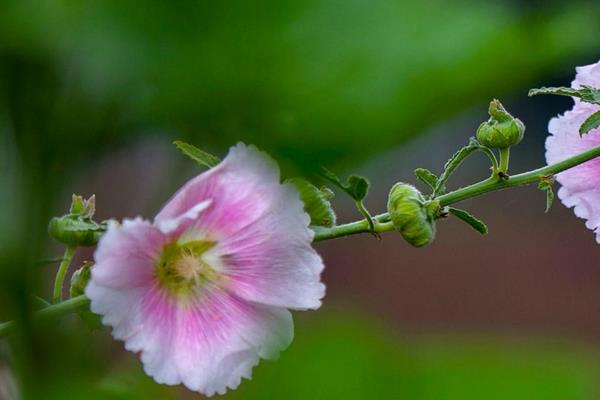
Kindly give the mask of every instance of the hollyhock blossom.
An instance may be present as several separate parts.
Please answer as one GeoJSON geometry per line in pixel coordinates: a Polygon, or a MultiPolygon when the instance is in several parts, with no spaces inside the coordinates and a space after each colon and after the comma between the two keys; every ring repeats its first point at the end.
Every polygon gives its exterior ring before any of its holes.
{"type": "MultiPolygon", "coordinates": [[[[556,179],[562,185],[557,194],[565,206],[574,208],[574,212],[577,216],[586,220],[586,227],[596,232],[596,240],[600,244],[600,158],[596,158],[578,166],[557,174],[556,179]]],[[[600,110],[600,106],[583,102],[575,98],[575,104],[573,109],[560,116],[552,119],[549,124],[549,130],[551,134],[546,140],[546,159],[549,164],[558,162],[589,149],[600,145],[600,129],[594,129],[580,138],[579,129],[583,122],[593,113],[600,110]]],[[[576,77],[572,84],[572,88],[579,88],[583,85],[600,88],[600,62],[589,66],[578,67],[576,77]]]]}
{"type": "Polygon", "coordinates": [[[324,263],[311,246],[313,232],[308,228],[309,220],[297,191],[291,184],[281,184],[278,167],[269,157],[255,148],[237,144],[220,164],[190,180],[173,196],[155,218],[153,223],[139,218],[118,223],[112,222],[100,241],[94,257],[96,262],[85,294],[91,299],[91,311],[102,315],[103,323],[112,327],[112,336],[125,342],[126,350],[140,352],[145,372],[161,383],[172,385],[182,383],[190,389],[209,395],[237,387],[242,378],[248,378],[260,358],[273,358],[292,341],[293,323],[289,309],[302,310],[319,308],[325,288],[319,279],[324,263]]]}

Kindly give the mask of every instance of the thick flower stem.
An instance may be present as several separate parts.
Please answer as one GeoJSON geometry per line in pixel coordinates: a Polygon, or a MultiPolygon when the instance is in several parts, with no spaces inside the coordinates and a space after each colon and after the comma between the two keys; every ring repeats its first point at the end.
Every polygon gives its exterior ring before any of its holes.
{"type": "Polygon", "coordinates": [[[504,174],[507,174],[509,165],[510,155],[510,147],[508,147],[499,150],[500,158],[500,162],[499,171],[504,174]]]}
{"type": "MultiPolygon", "coordinates": [[[[35,317],[40,319],[51,318],[82,309],[89,305],[89,300],[84,294],[64,301],[59,303],[48,306],[35,312],[35,317]]],[[[0,337],[6,336],[7,334],[11,332],[14,327],[14,322],[10,321],[0,324],[0,337]]]]}
{"type": "MultiPolygon", "coordinates": [[[[531,171],[512,176],[508,179],[502,179],[498,177],[491,177],[483,181],[474,184],[437,197],[442,206],[450,205],[466,199],[478,196],[488,192],[499,190],[511,187],[520,186],[539,182],[541,178],[550,176],[561,172],[600,156],[600,146],[598,146],[557,163],[550,165],[531,171]]],[[[369,232],[367,220],[362,220],[329,228],[321,227],[314,227],[315,234],[314,241],[319,241],[332,239],[360,233],[369,232]]],[[[379,233],[394,230],[394,227],[389,224],[383,224],[380,222],[389,221],[389,215],[385,213],[374,217],[375,225],[375,231],[379,233]]]]}
{"type": "Polygon", "coordinates": [[[56,304],[62,301],[63,284],[67,272],[77,246],[68,245],[66,249],[61,263],[59,266],[55,280],[53,294],[52,302],[56,304]]]}

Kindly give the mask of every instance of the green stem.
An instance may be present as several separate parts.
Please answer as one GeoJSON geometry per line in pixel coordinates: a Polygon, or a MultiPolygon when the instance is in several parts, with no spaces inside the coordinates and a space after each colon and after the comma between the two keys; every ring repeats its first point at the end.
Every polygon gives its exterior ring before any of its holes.
{"type": "MultiPolygon", "coordinates": [[[[72,312],[73,311],[79,310],[89,305],[89,299],[84,295],[77,296],[62,302],[48,306],[35,312],[35,317],[41,319],[49,319],[72,312]]],[[[15,325],[13,321],[8,321],[0,324],[0,337],[6,336],[7,334],[11,332],[15,325]]]]}
{"type": "Polygon", "coordinates": [[[355,204],[357,208],[360,213],[365,219],[367,221],[368,227],[370,232],[375,233],[376,233],[373,219],[369,212],[364,205],[362,201],[356,201],[355,204]]]}
{"type": "MultiPolygon", "coordinates": [[[[531,171],[512,176],[508,179],[501,179],[497,177],[492,177],[474,184],[437,197],[442,206],[450,205],[466,199],[481,195],[485,193],[502,189],[536,183],[543,177],[554,175],[600,156],[600,146],[598,146],[557,163],[531,171]]],[[[329,228],[321,227],[317,227],[313,228],[315,232],[314,241],[322,241],[355,234],[368,232],[368,224],[366,220],[362,220],[329,228]]],[[[375,231],[379,233],[394,230],[394,227],[390,224],[383,224],[380,222],[389,221],[389,215],[385,213],[374,217],[375,225],[375,231]]]]}
{"type": "MultiPolygon", "coordinates": [[[[539,182],[541,178],[551,176],[600,156],[600,146],[599,146],[557,163],[531,171],[513,176],[506,180],[495,177],[491,177],[485,180],[437,197],[443,207],[492,191],[539,182]]],[[[312,227],[315,233],[314,241],[328,240],[360,233],[371,232],[368,219],[361,220],[329,228],[323,227],[312,227]]],[[[51,318],[84,308],[89,305],[89,300],[84,294],[49,306],[36,312],[35,317],[40,318],[51,318]]],[[[380,233],[395,230],[388,213],[382,213],[372,218],[374,232],[380,233]]],[[[58,273],[64,271],[60,280],[57,274],[57,284],[55,284],[55,293],[60,298],[64,276],[74,252],[74,248],[68,248],[58,273]]],[[[0,337],[5,336],[14,328],[14,321],[0,323],[0,337]]]]}
{"type": "Polygon", "coordinates": [[[500,156],[500,164],[499,168],[500,172],[506,174],[508,170],[510,157],[510,147],[508,147],[499,150],[500,156]]]}
{"type": "Polygon", "coordinates": [[[67,272],[74,254],[76,247],[69,245],[66,249],[61,263],[59,266],[55,280],[53,294],[52,302],[56,304],[62,301],[63,284],[67,272]]]}

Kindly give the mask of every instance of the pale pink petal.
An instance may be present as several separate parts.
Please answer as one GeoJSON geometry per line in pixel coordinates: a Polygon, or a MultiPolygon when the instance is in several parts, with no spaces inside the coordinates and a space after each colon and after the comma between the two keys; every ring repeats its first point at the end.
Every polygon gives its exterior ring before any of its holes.
{"type": "Polygon", "coordinates": [[[226,238],[218,243],[214,250],[222,259],[226,260],[225,273],[231,280],[232,289],[235,293],[248,300],[265,304],[297,309],[314,309],[318,308],[325,293],[325,287],[321,281],[320,276],[323,269],[323,261],[310,244],[314,234],[308,227],[309,217],[303,210],[303,206],[295,187],[287,185],[280,185],[271,211],[236,235],[226,238]]]}
{"type": "Polygon", "coordinates": [[[233,235],[249,224],[258,220],[271,209],[273,194],[279,186],[279,170],[277,164],[264,153],[251,146],[240,143],[232,148],[226,158],[215,167],[190,180],[172,197],[158,214],[155,219],[158,224],[163,220],[176,218],[185,213],[200,203],[210,199],[212,202],[208,208],[201,213],[196,221],[187,220],[183,222],[177,232],[181,233],[193,225],[197,231],[210,232],[214,235],[225,236],[233,235]]]}
{"type": "MultiPolygon", "coordinates": [[[[600,244],[600,233],[598,229],[600,225],[600,159],[596,158],[578,166],[557,174],[556,179],[562,186],[558,192],[558,196],[566,207],[574,207],[574,211],[577,216],[587,220],[585,226],[597,233],[597,240],[600,244]]],[[[579,127],[593,112],[599,110],[599,106],[584,104],[576,104],[574,108],[563,115],[552,119],[549,125],[549,131],[551,135],[546,140],[546,159],[549,164],[558,162],[589,149],[600,145],[600,129],[595,129],[580,138],[579,127]]]]}
{"type": "Polygon", "coordinates": [[[263,358],[273,358],[292,341],[293,323],[288,308],[301,309],[318,308],[325,289],[320,280],[323,262],[311,246],[313,231],[308,228],[309,218],[305,212],[297,191],[292,185],[281,185],[277,166],[270,158],[253,147],[238,144],[218,166],[194,178],[178,191],[157,216],[153,225],[140,219],[124,222],[122,226],[113,223],[99,244],[91,280],[86,289],[92,311],[102,315],[103,323],[112,327],[114,337],[124,341],[127,350],[140,352],[145,371],[159,383],[172,384],[184,383],[188,388],[210,395],[238,386],[242,378],[249,378],[253,367],[263,358]],[[211,241],[216,245],[199,254],[203,268],[211,268],[215,278],[196,281],[188,293],[174,293],[155,276],[164,246],[175,241],[181,244],[194,240],[211,241]]]}
{"type": "Polygon", "coordinates": [[[600,88],[600,61],[598,63],[582,66],[576,68],[576,77],[572,83],[572,87],[577,88],[581,88],[581,86],[589,86],[595,88],[600,88]]]}
{"type": "Polygon", "coordinates": [[[95,281],[105,286],[116,288],[129,287],[152,284],[154,268],[166,239],[160,230],[147,221],[138,218],[133,220],[124,220],[122,226],[112,220],[109,224],[107,232],[102,236],[94,256],[95,264],[92,273],[95,281]]]}

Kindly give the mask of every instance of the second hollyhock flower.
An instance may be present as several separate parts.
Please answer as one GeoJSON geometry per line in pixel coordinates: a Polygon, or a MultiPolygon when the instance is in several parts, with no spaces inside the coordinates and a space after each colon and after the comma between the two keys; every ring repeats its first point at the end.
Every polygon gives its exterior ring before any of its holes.
{"type": "Polygon", "coordinates": [[[192,179],[177,192],[158,214],[153,223],[141,219],[125,220],[122,225],[111,223],[95,254],[95,265],[85,294],[91,299],[91,311],[102,315],[104,324],[111,326],[114,338],[125,341],[126,350],[140,352],[145,371],[159,383],[172,384],[182,383],[189,388],[210,395],[237,387],[242,378],[248,378],[260,358],[272,358],[289,345],[293,336],[293,321],[289,310],[317,309],[326,290],[320,279],[324,263],[311,246],[313,232],[308,228],[309,218],[295,188],[288,184],[281,184],[277,165],[267,156],[254,148],[238,144],[219,165],[192,179]]]}
{"type": "MultiPolygon", "coordinates": [[[[596,240],[600,244],[600,158],[596,158],[583,164],[560,173],[555,177],[561,186],[558,192],[558,196],[566,207],[574,207],[574,211],[577,216],[586,220],[586,227],[596,232],[596,240]]],[[[549,124],[549,130],[551,134],[546,141],[546,159],[549,164],[558,162],[582,152],[600,145],[600,128],[594,129],[580,138],[579,129],[583,122],[595,112],[600,110],[600,106],[576,99],[573,109],[560,116],[552,119],[549,124]]],[[[579,89],[583,86],[589,86],[595,88],[600,88],[600,62],[589,66],[578,67],[576,77],[572,84],[573,88],[579,89]]]]}

